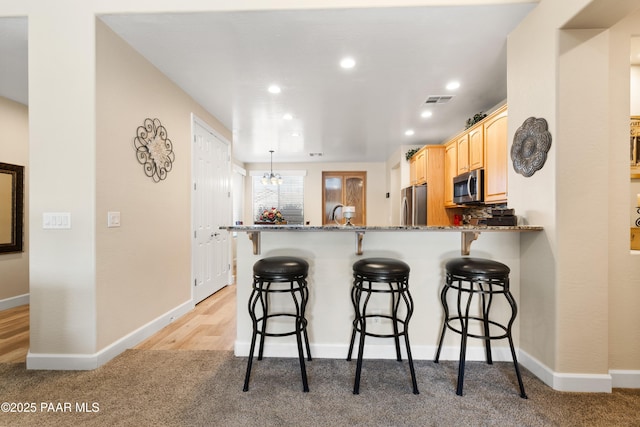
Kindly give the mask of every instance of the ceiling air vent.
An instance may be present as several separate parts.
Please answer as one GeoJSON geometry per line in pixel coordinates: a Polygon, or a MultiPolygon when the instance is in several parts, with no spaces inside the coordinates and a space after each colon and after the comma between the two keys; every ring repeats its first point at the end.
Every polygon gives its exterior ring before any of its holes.
{"type": "Polygon", "coordinates": [[[443,104],[449,102],[453,97],[453,95],[441,95],[437,96],[429,96],[425,102],[425,104],[443,104]]]}

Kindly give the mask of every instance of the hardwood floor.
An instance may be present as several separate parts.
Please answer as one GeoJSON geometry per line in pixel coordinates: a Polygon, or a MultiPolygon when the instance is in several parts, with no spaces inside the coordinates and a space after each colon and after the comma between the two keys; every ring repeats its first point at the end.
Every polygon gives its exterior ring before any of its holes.
{"type": "Polygon", "coordinates": [[[0,312],[0,363],[14,363],[25,362],[27,353],[29,346],[29,305],[24,305],[1,311],[0,312]]]}
{"type": "MultiPolygon", "coordinates": [[[[236,285],[229,285],[214,294],[201,302],[189,313],[164,328],[135,347],[136,349],[159,350],[175,349],[190,350],[233,350],[236,333],[236,285]]],[[[0,312],[0,363],[25,363],[29,344],[29,305],[24,305],[0,312]]]]}
{"type": "Polygon", "coordinates": [[[164,328],[134,348],[152,350],[173,350],[177,349],[190,350],[233,350],[236,333],[236,285],[229,285],[199,303],[192,312],[187,314],[164,328]]]}

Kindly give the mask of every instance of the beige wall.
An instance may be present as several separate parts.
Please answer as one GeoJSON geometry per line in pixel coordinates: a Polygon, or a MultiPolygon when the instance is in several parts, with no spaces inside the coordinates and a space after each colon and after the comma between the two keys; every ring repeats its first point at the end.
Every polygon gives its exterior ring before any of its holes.
{"type": "MultiPolygon", "coordinates": [[[[630,90],[630,115],[635,116],[640,116],[640,66],[636,65],[631,67],[630,90]]],[[[640,194],[640,179],[632,179],[630,183],[629,200],[629,221],[631,227],[635,227],[635,222],[640,215],[638,215],[636,207],[637,203],[637,195],[640,194]]]]}
{"type": "Polygon", "coordinates": [[[508,55],[510,135],[529,116],[543,117],[548,121],[553,142],[547,164],[530,179],[509,172],[509,202],[531,222],[546,226],[543,235],[523,237],[521,245],[521,349],[557,373],[605,374],[618,369],[640,370],[640,319],[631,305],[640,298],[640,267],[636,257],[630,255],[628,247],[629,184],[627,151],[629,103],[629,40],[631,25],[607,28],[640,5],[636,0],[613,4],[602,1],[556,2],[544,0],[509,37],[508,55]],[[577,13],[567,30],[558,30],[577,13]],[[577,14],[587,5],[582,15],[577,14]]]}
{"type": "Polygon", "coordinates": [[[0,254],[0,303],[7,299],[6,304],[13,305],[10,299],[29,294],[29,256],[28,239],[29,235],[28,218],[29,195],[28,187],[28,110],[26,106],[8,99],[0,97],[0,141],[0,162],[25,166],[25,179],[24,202],[25,202],[23,252],[19,253],[0,254]]]}
{"type": "Polygon", "coordinates": [[[611,67],[614,71],[610,83],[615,89],[611,114],[614,130],[612,141],[618,141],[610,158],[610,167],[609,188],[614,189],[609,200],[609,224],[610,228],[609,253],[609,368],[615,370],[640,370],[640,311],[635,303],[640,300],[640,257],[629,253],[628,211],[633,211],[636,203],[635,195],[640,192],[637,179],[631,182],[628,178],[628,147],[624,145],[628,140],[628,125],[629,105],[630,80],[628,76],[629,40],[632,35],[637,37],[640,26],[640,10],[628,17],[611,29],[611,67]]]}
{"type": "Polygon", "coordinates": [[[231,133],[98,19],[96,44],[97,48],[96,85],[97,118],[96,163],[96,252],[98,340],[96,345],[98,350],[162,314],[191,299],[191,125],[191,112],[231,141],[231,133]],[[156,183],[144,174],[142,165],[136,160],[133,142],[138,126],[142,125],[145,118],[158,118],[167,130],[175,155],[173,167],[165,180],[156,183]],[[107,214],[110,210],[121,212],[121,228],[107,228],[107,214]]]}

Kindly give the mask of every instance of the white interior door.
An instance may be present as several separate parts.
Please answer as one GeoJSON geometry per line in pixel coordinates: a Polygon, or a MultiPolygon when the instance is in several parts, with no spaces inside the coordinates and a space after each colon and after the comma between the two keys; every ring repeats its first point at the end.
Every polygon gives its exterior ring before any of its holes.
{"type": "Polygon", "coordinates": [[[192,252],[193,262],[192,272],[194,285],[193,296],[194,304],[201,301],[228,284],[230,275],[230,255],[229,232],[218,227],[231,224],[230,167],[230,151],[229,144],[198,120],[194,118],[193,125],[193,206],[193,248],[192,252]]]}

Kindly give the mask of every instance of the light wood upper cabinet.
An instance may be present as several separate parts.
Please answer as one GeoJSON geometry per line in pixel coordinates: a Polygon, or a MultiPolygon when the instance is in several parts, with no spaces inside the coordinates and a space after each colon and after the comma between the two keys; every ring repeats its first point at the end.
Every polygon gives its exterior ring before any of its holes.
{"type": "Polygon", "coordinates": [[[409,162],[410,170],[410,185],[416,185],[417,183],[417,170],[416,161],[417,157],[415,154],[410,158],[409,162]]]}
{"type": "Polygon", "coordinates": [[[420,150],[409,159],[409,173],[411,185],[424,184],[427,180],[427,151],[425,147],[422,147],[420,150]]]}
{"type": "Polygon", "coordinates": [[[468,156],[469,162],[469,170],[474,170],[483,168],[484,164],[484,143],[483,126],[479,125],[479,126],[474,127],[469,131],[468,135],[469,143],[468,141],[469,152],[468,156]]]}
{"type": "Polygon", "coordinates": [[[472,170],[484,168],[484,141],[483,128],[482,124],[478,124],[460,135],[456,138],[457,144],[457,175],[463,174],[472,170]]]}
{"type": "Polygon", "coordinates": [[[488,117],[484,123],[485,166],[485,203],[499,203],[507,201],[507,140],[508,136],[507,119],[507,107],[504,106],[488,117]]]}
{"type": "Polygon", "coordinates": [[[457,171],[456,176],[469,171],[469,141],[468,134],[465,134],[457,138],[456,142],[457,148],[457,171]]]}
{"type": "Polygon", "coordinates": [[[416,176],[417,184],[421,184],[427,182],[427,175],[426,177],[427,169],[427,158],[428,154],[426,149],[422,148],[416,155],[416,176]]]}
{"type": "Polygon", "coordinates": [[[410,181],[411,185],[415,185],[424,184],[427,179],[427,158],[428,154],[425,146],[410,158],[410,181]]]}
{"type": "Polygon", "coordinates": [[[451,141],[445,145],[445,164],[444,193],[444,202],[445,206],[456,206],[453,202],[453,179],[457,174],[457,148],[458,146],[457,141],[451,141]]]}

